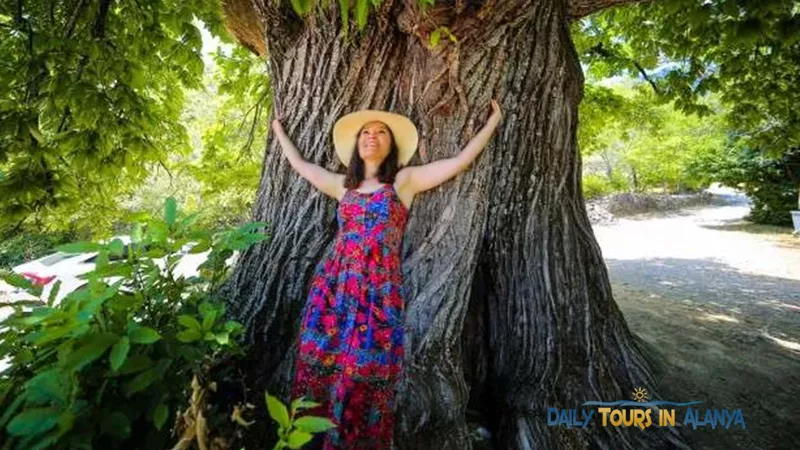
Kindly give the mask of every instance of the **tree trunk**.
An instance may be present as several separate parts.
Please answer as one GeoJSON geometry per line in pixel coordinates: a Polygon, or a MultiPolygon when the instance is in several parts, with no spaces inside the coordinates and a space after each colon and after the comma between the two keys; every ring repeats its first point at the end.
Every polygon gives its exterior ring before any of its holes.
{"type": "MultiPolygon", "coordinates": [[[[395,440],[399,449],[472,449],[466,417],[468,407],[491,430],[494,449],[571,448],[686,448],[680,436],[671,429],[653,427],[645,431],[601,426],[598,420],[584,430],[547,427],[547,407],[580,408],[584,401],[629,399],[634,388],[641,386],[657,396],[657,388],[638,344],[613,301],[605,265],[588,220],[581,188],[581,162],[576,143],[578,109],[584,80],[569,34],[568,5],[559,0],[485,2],[480,8],[468,2],[433,10],[427,20],[409,3],[386,0],[361,35],[352,28],[344,40],[336,6],[317,11],[304,22],[268,0],[258,0],[256,5],[264,27],[275,99],[285,113],[284,127],[306,159],[341,172],[332,147],[331,130],[337,117],[360,108],[388,109],[410,116],[420,129],[420,147],[411,164],[422,164],[456,154],[486,120],[490,98],[499,98],[505,116],[487,149],[464,174],[414,199],[404,243],[404,272],[406,291],[406,382],[400,386],[395,440]],[[444,24],[460,39],[457,45],[444,39],[433,51],[426,47],[428,33],[444,24]]],[[[261,386],[286,398],[291,380],[299,321],[313,268],[330,247],[336,228],[335,203],[293,172],[274,139],[269,139],[253,219],[269,222],[273,239],[243,255],[228,286],[231,312],[247,326],[261,386]]]]}

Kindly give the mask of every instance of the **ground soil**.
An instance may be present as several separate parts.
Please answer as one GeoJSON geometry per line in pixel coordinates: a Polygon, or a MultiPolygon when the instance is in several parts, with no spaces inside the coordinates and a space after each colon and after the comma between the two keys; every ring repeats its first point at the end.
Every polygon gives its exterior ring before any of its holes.
{"type": "MultiPolygon", "coordinates": [[[[740,198],[731,197],[728,206],[702,207],[616,219],[613,224],[594,226],[608,268],[614,296],[632,331],[647,344],[659,366],[657,376],[661,384],[660,399],[678,402],[700,400],[706,402],[699,408],[742,409],[747,429],[701,428],[685,430],[695,449],[800,449],[800,278],[800,238],[793,236],[789,228],[758,226],[743,220],[750,207],[740,198]]],[[[686,408],[677,408],[676,420],[682,420],[686,408]]]]}

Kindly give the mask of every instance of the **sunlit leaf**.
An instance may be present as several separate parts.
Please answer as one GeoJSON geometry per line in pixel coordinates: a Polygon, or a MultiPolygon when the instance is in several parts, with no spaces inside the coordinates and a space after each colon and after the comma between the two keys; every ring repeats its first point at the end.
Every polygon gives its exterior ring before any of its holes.
{"type": "Polygon", "coordinates": [[[269,414],[281,427],[286,428],[290,427],[289,415],[286,406],[277,398],[267,393],[265,395],[269,414]]]}

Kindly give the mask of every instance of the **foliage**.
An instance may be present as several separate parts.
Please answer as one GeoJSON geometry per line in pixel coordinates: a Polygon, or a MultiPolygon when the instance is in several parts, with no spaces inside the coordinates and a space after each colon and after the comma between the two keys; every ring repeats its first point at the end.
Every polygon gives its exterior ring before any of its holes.
{"type": "Polygon", "coordinates": [[[293,400],[288,408],[277,398],[266,392],[265,396],[268,412],[271,418],[278,423],[278,434],[279,440],[272,450],[278,450],[286,448],[299,449],[313,438],[313,434],[324,432],[337,426],[327,418],[306,415],[301,417],[296,417],[297,413],[302,410],[317,407],[319,403],[307,400],[303,397],[293,400]]]}
{"type": "Polygon", "coordinates": [[[227,352],[239,351],[235,338],[242,328],[238,323],[224,320],[224,306],[216,291],[227,274],[229,257],[268,237],[255,231],[265,224],[253,223],[216,233],[195,229],[196,215],[180,215],[175,200],[170,198],[165,203],[163,217],[134,225],[128,248],[118,238],[106,244],[83,242],[58,247],[61,252],[97,252],[95,269],[86,275],[88,286],[68,294],[60,303],[54,305],[55,293],[41,299],[42,289],[13,273],[2,275],[12,285],[25,288],[38,300],[1,305],[14,311],[0,326],[0,359],[7,358],[11,365],[0,374],[0,439],[13,449],[62,448],[165,448],[177,406],[186,402],[185,391],[193,375],[227,352]],[[193,254],[208,252],[207,260],[199,267],[199,276],[186,277],[175,274],[188,246],[193,254]]]}
{"type": "Polygon", "coordinates": [[[271,109],[272,99],[270,86],[263,61],[241,47],[236,47],[228,53],[218,49],[214,59],[219,70],[213,75],[213,81],[219,84],[215,96],[221,100],[221,104],[214,117],[214,123],[203,129],[203,149],[201,158],[185,166],[188,173],[201,183],[201,190],[202,218],[209,224],[223,224],[240,223],[249,215],[261,176],[261,166],[268,130],[268,121],[264,119],[264,112],[271,109]]]}
{"type": "Polygon", "coordinates": [[[588,196],[599,195],[630,189],[641,191],[659,189],[671,192],[701,189],[713,179],[713,172],[703,172],[695,162],[710,154],[717,155],[727,140],[722,121],[722,108],[712,95],[703,100],[703,106],[716,113],[700,118],[677,111],[670,103],[661,104],[646,84],[638,83],[630,87],[619,84],[610,86],[594,85],[587,86],[587,94],[580,107],[579,147],[586,162],[585,192],[588,196]],[[596,172],[604,172],[605,182],[596,177],[596,172]]]}
{"type": "Polygon", "coordinates": [[[746,148],[738,148],[732,147],[717,156],[698,161],[699,170],[716,173],[716,179],[728,186],[742,189],[752,201],[752,205],[749,219],[757,223],[779,225],[792,225],[790,211],[800,209],[800,149],[792,149],[779,158],[771,157],[768,153],[746,148]]]}
{"type": "Polygon", "coordinates": [[[611,181],[606,176],[595,174],[588,174],[582,178],[582,182],[584,197],[587,199],[591,199],[608,195],[612,193],[624,191],[628,189],[627,181],[616,171],[611,181]]]}
{"type": "Polygon", "coordinates": [[[448,39],[454,43],[457,43],[458,41],[457,37],[453,34],[449,28],[445,26],[439,26],[430,33],[428,46],[432,49],[436,47],[441,39],[442,35],[446,36],[448,39]]]}
{"type": "Polygon", "coordinates": [[[156,165],[145,184],[128,196],[121,206],[125,209],[153,211],[158,208],[158,200],[166,192],[180,200],[187,210],[200,213],[198,223],[206,227],[226,226],[242,223],[248,218],[260,179],[263,153],[267,132],[267,122],[262,114],[271,108],[271,90],[262,60],[240,47],[229,49],[220,47],[206,70],[203,89],[187,91],[187,100],[181,121],[190,132],[193,150],[191,155],[172,155],[167,165],[169,171],[156,165]]]}
{"type": "MultiPolygon", "coordinates": [[[[377,8],[382,4],[384,0],[338,0],[337,5],[340,12],[340,18],[343,24],[349,24],[343,28],[346,35],[351,20],[354,20],[359,30],[363,30],[367,23],[370,7],[377,8]]],[[[290,0],[291,6],[295,13],[303,17],[309,15],[318,4],[318,0],[290,0]]],[[[432,5],[434,0],[422,0],[417,2],[423,6],[432,5]]],[[[323,0],[322,5],[326,9],[331,4],[329,0],[323,0]]]]}
{"type": "MultiPolygon", "coordinates": [[[[3,2],[0,6],[0,188],[0,227],[17,224],[35,215],[54,223],[78,215],[89,224],[85,211],[104,212],[115,208],[118,192],[142,182],[151,164],[162,163],[169,154],[189,152],[186,131],[179,121],[184,97],[183,88],[198,88],[203,71],[200,30],[193,24],[196,16],[216,35],[226,39],[219,3],[199,0],[177,1],[140,0],[136,2],[3,2]]],[[[92,214],[102,221],[106,215],[92,214]]]]}
{"type": "Polygon", "coordinates": [[[0,240],[0,268],[10,268],[31,260],[37,259],[45,255],[55,246],[63,244],[75,239],[77,233],[71,232],[38,232],[31,230],[23,230],[10,237],[0,240]]]}
{"type": "Polygon", "coordinates": [[[794,89],[800,82],[800,32],[800,7],[797,2],[774,0],[751,2],[728,0],[672,0],[643,3],[623,8],[611,8],[573,24],[573,35],[578,51],[592,78],[602,78],[627,72],[639,76],[646,77],[660,97],[674,101],[676,107],[685,112],[705,115],[713,112],[699,100],[707,93],[718,93],[727,110],[726,118],[731,129],[744,140],[744,144],[754,148],[766,148],[778,152],[800,145],[800,132],[798,112],[794,106],[800,101],[800,91],[794,89]]]}

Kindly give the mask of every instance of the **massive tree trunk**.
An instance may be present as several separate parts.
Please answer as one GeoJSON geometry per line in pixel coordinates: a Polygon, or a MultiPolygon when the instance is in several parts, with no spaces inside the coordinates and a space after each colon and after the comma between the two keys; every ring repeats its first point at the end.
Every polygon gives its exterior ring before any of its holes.
{"type": "MultiPolygon", "coordinates": [[[[568,31],[569,20],[599,7],[600,0],[572,5],[560,0],[461,2],[432,10],[426,18],[411,2],[385,1],[361,34],[352,29],[344,39],[337,6],[317,10],[303,22],[287,8],[268,0],[256,0],[254,10],[247,1],[228,1],[228,25],[247,47],[267,54],[276,102],[287,115],[283,126],[306,158],[331,170],[342,170],[332,150],[331,129],[337,117],[360,108],[387,109],[409,115],[421,131],[420,149],[410,164],[421,164],[456,154],[486,120],[490,98],[500,98],[505,117],[488,147],[464,174],[415,198],[404,242],[404,272],[407,296],[406,382],[401,386],[395,438],[399,449],[472,449],[466,418],[469,407],[490,430],[495,449],[614,448],[684,448],[681,437],[672,429],[655,427],[642,431],[591,425],[585,430],[547,427],[547,407],[580,408],[584,401],[629,399],[634,387],[642,386],[657,397],[657,388],[637,339],[632,335],[613,300],[606,269],[587,216],[581,189],[581,161],[576,146],[578,108],[584,80],[568,31]],[[428,33],[445,24],[458,38],[457,45],[445,39],[433,50],[426,47],[428,33]],[[263,27],[263,43],[252,27],[263,27]]],[[[246,324],[262,385],[287,397],[293,367],[299,319],[314,266],[329,248],[336,230],[335,203],[296,175],[282,156],[276,139],[269,140],[253,219],[270,222],[272,240],[244,254],[229,285],[232,313],[246,324]]]]}

